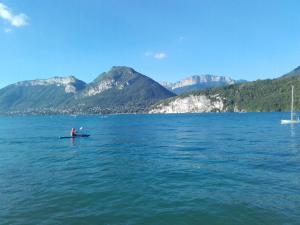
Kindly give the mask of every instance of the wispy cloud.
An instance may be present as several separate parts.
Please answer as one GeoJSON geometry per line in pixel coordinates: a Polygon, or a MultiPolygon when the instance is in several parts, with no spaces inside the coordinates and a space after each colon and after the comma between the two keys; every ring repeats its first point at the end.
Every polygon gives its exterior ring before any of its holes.
{"type": "Polygon", "coordinates": [[[154,52],[148,51],[143,54],[147,57],[153,57],[153,58],[158,60],[162,60],[166,58],[167,58],[167,54],[164,52],[154,52]]]}
{"type": "Polygon", "coordinates": [[[10,24],[11,26],[18,27],[24,26],[28,24],[28,17],[24,14],[23,13],[17,14],[13,14],[13,12],[7,6],[2,3],[0,3],[0,18],[1,18],[10,24]]]}
{"type": "Polygon", "coordinates": [[[159,59],[160,60],[167,58],[167,54],[163,52],[158,52],[160,53],[155,53],[154,56],[155,59],[159,59]]]}

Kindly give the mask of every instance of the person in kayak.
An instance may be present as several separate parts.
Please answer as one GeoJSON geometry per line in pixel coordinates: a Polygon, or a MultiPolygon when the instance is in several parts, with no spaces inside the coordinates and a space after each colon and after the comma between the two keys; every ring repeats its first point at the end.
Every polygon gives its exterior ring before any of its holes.
{"type": "Polygon", "coordinates": [[[76,129],[74,128],[72,128],[70,132],[71,137],[75,137],[77,134],[76,133],[76,129]]]}

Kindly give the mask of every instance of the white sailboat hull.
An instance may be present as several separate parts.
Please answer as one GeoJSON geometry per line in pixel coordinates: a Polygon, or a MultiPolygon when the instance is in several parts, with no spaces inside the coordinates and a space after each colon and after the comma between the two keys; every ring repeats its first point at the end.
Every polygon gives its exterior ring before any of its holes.
{"type": "Polygon", "coordinates": [[[300,120],[281,120],[281,124],[295,124],[300,123],[300,120]]]}

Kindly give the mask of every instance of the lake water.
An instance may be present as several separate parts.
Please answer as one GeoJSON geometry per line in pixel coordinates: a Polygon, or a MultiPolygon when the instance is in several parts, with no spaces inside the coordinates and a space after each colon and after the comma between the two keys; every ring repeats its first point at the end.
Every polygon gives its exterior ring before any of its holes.
{"type": "Polygon", "coordinates": [[[178,224],[229,225],[289,225],[300,224],[300,125],[280,125],[279,120],[290,116],[286,113],[232,113],[212,114],[161,115],[121,115],[99,116],[40,116],[0,117],[0,224],[130,224],[158,224],[174,225],[178,224]],[[57,139],[68,134],[71,127],[81,127],[92,136],[88,138],[72,139],[57,139]]]}

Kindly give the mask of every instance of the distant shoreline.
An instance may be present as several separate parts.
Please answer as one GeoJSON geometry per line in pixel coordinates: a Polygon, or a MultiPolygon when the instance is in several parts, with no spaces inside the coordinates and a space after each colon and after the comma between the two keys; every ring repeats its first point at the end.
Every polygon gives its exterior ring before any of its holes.
{"type": "MultiPolygon", "coordinates": [[[[25,113],[21,114],[0,113],[0,116],[12,116],[10,117],[19,116],[67,116],[71,117],[90,116],[109,116],[128,115],[187,115],[192,114],[190,115],[203,114],[243,114],[262,113],[291,113],[288,111],[278,111],[260,112],[256,111],[248,112],[231,112],[227,111],[229,112],[196,112],[176,113],[121,113],[101,114],[75,114],[77,115],[71,114],[35,114],[25,113]]],[[[296,113],[300,113],[300,111],[298,112],[294,112],[296,113]]]]}

